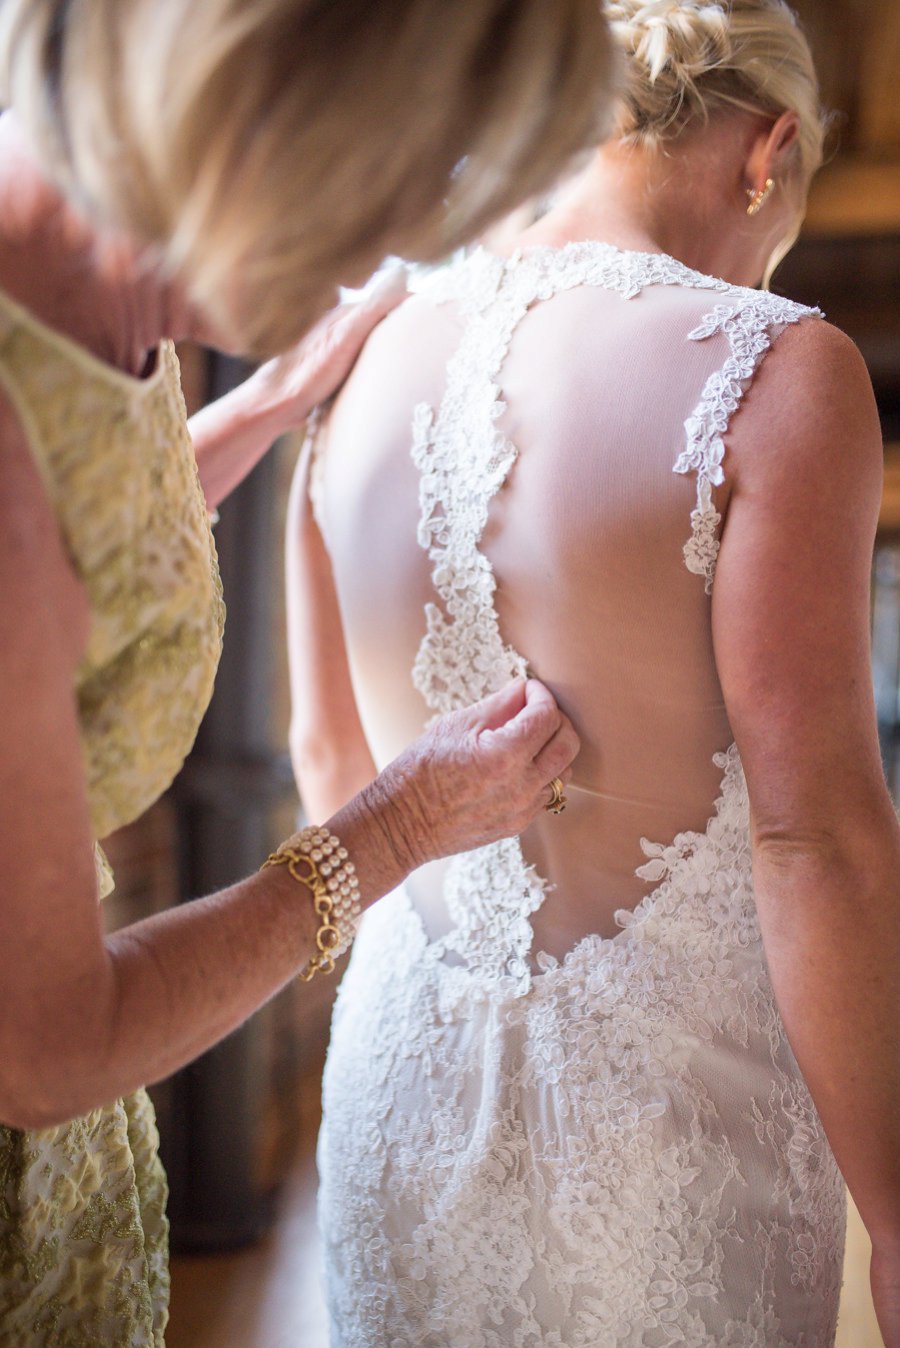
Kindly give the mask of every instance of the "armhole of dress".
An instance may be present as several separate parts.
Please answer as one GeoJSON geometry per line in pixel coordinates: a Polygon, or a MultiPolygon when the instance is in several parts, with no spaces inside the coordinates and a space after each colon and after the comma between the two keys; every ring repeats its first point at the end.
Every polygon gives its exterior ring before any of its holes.
{"type": "Polygon", "coordinates": [[[39,472],[47,497],[51,502],[55,501],[55,491],[53,478],[41,436],[30,408],[17,382],[12,375],[2,357],[0,357],[0,388],[6,396],[19,422],[33,461],[39,472]]]}
{"type": "Polygon", "coordinates": [[[706,594],[712,593],[720,542],[721,516],[714,505],[713,488],[724,484],[725,435],[766,354],[785,328],[806,318],[823,318],[819,309],[805,307],[761,291],[752,301],[718,306],[688,336],[688,340],[699,341],[720,333],[728,340],[730,351],[723,365],[708,378],[697,406],[685,423],[686,443],[674,466],[675,473],[696,475],[697,489],[696,505],[690,516],[691,532],[682,552],[687,570],[704,578],[706,594]]]}

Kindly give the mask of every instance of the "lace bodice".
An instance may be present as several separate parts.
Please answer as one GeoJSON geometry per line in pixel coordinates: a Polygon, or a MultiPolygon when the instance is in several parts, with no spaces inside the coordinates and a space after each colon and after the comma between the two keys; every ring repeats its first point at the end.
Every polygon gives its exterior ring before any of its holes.
{"type": "Polygon", "coordinates": [[[826,1348],[834,1336],[842,1223],[842,1183],[781,1027],[768,979],[752,893],[747,789],[716,675],[708,600],[728,500],[727,429],[771,340],[812,311],[692,272],[672,259],[587,243],[499,258],[480,251],[427,280],[420,295],[377,330],[320,440],[320,520],[332,559],[361,717],[378,760],[387,757],[429,717],[481,697],[526,668],[549,681],[583,736],[566,815],[542,818],[524,835],[427,869],[367,915],[338,1001],[326,1085],[321,1198],[334,1348],[675,1348],[826,1348]]]}
{"type": "Polygon", "coordinates": [[[651,877],[641,858],[641,838],[665,840],[688,827],[701,832],[723,785],[713,761],[732,741],[713,658],[707,593],[712,585],[727,487],[723,465],[727,428],[774,336],[813,312],[791,302],[697,274],[673,259],[589,243],[534,249],[506,260],[481,251],[426,280],[420,298],[374,339],[322,439],[322,525],[331,547],[363,720],[380,763],[422,728],[418,704],[434,715],[466,705],[528,670],[549,681],[584,738],[565,822],[542,818],[524,837],[413,880],[413,898],[444,957],[508,979],[514,967],[523,992],[540,949],[559,957],[586,932],[618,930],[616,913],[640,903],[651,877]],[[385,611],[388,585],[357,564],[362,541],[391,573],[392,619],[399,636],[387,652],[368,638],[371,615],[385,611]],[[474,865],[491,872],[491,922],[456,900],[474,865]],[[404,363],[403,386],[382,413],[389,363],[404,363]],[[595,889],[598,874],[611,897],[598,914],[595,889]],[[407,659],[422,705],[405,692],[407,659]],[[578,891],[588,858],[595,883],[578,891]],[[379,493],[379,522],[364,502],[379,493]],[[423,558],[408,555],[414,529],[423,558]],[[576,874],[563,852],[580,859],[576,874]],[[383,491],[389,465],[391,497],[383,491]]]}

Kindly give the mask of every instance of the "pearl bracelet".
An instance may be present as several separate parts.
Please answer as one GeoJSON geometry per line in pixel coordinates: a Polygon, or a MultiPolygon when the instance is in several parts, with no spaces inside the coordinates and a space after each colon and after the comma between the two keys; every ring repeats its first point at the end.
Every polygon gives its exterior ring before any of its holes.
{"type": "Polygon", "coordinates": [[[359,883],[353,862],[337,837],[323,827],[306,827],[280,845],[267,859],[263,866],[286,865],[291,876],[311,892],[320,924],[316,934],[317,952],[297,977],[309,982],[317,972],[328,973],[333,971],[336,959],[348,949],[355,935],[361,914],[359,883]]]}

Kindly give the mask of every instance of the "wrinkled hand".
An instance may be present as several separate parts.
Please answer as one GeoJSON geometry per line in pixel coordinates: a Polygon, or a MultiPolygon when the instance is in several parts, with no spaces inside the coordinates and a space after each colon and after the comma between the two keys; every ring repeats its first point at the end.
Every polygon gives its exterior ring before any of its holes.
{"type": "Polygon", "coordinates": [[[255,376],[258,382],[277,386],[287,429],[301,425],[313,409],[334,396],[349,375],[365,343],[375,326],[407,297],[407,269],[399,264],[385,273],[363,299],[338,306],[326,313],[294,348],[264,365],[255,376]]]}
{"type": "Polygon", "coordinates": [[[871,1262],[870,1279],[873,1301],[885,1348],[900,1348],[900,1250],[890,1250],[874,1245],[871,1262]]]}
{"type": "Polygon", "coordinates": [[[394,849],[407,871],[430,860],[468,850],[521,833],[550,801],[549,783],[555,776],[568,783],[573,761],[580,747],[577,735],[550,692],[537,680],[518,680],[471,707],[440,719],[381,774],[381,787],[391,795],[390,830],[394,849]]]}

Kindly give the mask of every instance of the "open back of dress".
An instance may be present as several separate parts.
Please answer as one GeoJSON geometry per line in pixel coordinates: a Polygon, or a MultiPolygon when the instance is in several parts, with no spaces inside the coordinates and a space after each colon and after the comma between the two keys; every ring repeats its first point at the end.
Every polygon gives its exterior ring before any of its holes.
{"type": "MultiPolygon", "coordinates": [[[[565,815],[544,815],[521,837],[425,869],[366,919],[337,1013],[322,1147],[324,1227],[331,1257],[334,1342],[493,1345],[827,1344],[833,1330],[838,1234],[812,1273],[798,1253],[816,1222],[840,1231],[840,1185],[832,1160],[801,1202],[784,1180],[774,1211],[777,1161],[741,1149],[780,1085],[806,1130],[800,1151],[828,1149],[780,1026],[765,971],[752,896],[746,789],[718,683],[712,643],[710,595],[728,487],[722,464],[728,426],[771,339],[810,310],[694,273],[672,259],[589,243],[534,249],[505,260],[481,251],[437,274],[375,333],[321,435],[316,505],[331,558],[361,719],[379,767],[398,753],[433,716],[468,704],[527,670],[550,685],[583,738],[565,815]],[[368,1128],[373,1175],[341,1180],[329,1161],[368,1128]],[[736,1274],[723,1253],[732,1228],[736,1246],[759,1224],[770,1224],[769,1245],[736,1274]],[[775,1320],[737,1338],[735,1305],[782,1302],[775,1320]],[[376,1254],[347,1252],[348,1229],[377,1221],[376,1254]],[[725,1304],[705,1319],[696,1309],[717,1287],[725,1304]],[[685,1239],[665,1253],[666,1233],[681,1222],[685,1239]],[[816,1286],[815,1310],[790,1286],[816,1286]],[[699,1041],[729,1046],[696,1054],[699,1041]]],[[[779,1114],[784,1146],[796,1136],[779,1114]]]]}
{"type": "MultiPolygon", "coordinates": [[[[533,916],[534,950],[560,957],[586,934],[614,935],[616,910],[634,908],[661,873],[659,861],[642,855],[641,838],[667,843],[684,831],[705,829],[724,776],[713,757],[729,748],[731,737],[714,663],[707,586],[685,566],[684,545],[691,539],[691,564],[711,579],[716,543],[691,530],[699,482],[672,469],[687,451],[707,488],[715,474],[718,437],[755,366],[755,355],[736,344],[804,312],[772,299],[730,289],[665,258],[582,244],[563,250],[537,249],[511,264],[483,252],[441,277],[377,330],[330,420],[324,452],[323,530],[332,556],[355,688],[366,732],[380,768],[420,732],[430,715],[468,704],[525,670],[547,682],[572,718],[583,742],[565,817],[542,817],[521,841],[524,858],[551,887],[533,916]],[[730,331],[719,291],[742,297],[743,325],[730,331]]],[[[444,866],[412,879],[409,890],[431,937],[445,936],[460,914],[448,912],[444,866]]],[[[532,877],[527,904],[539,902],[532,877]]]]}

